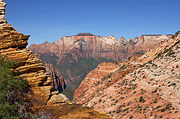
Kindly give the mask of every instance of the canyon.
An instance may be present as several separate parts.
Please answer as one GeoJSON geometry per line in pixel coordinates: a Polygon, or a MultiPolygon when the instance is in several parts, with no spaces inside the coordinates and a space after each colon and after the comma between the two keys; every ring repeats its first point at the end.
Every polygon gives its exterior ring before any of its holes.
{"type": "Polygon", "coordinates": [[[18,78],[25,80],[30,84],[31,93],[27,94],[31,99],[31,106],[28,111],[32,114],[32,118],[44,118],[44,116],[55,119],[109,119],[154,119],[158,118],[169,119],[179,119],[180,105],[180,30],[173,35],[144,35],[127,40],[121,36],[120,40],[113,36],[104,37],[91,34],[92,33],[79,33],[73,36],[64,36],[54,43],[47,42],[37,45],[32,43],[27,50],[28,40],[31,35],[25,35],[16,31],[12,25],[8,24],[4,17],[6,3],[0,0],[0,56],[12,61],[16,64],[11,69],[12,72],[19,72],[18,78]]]}
{"type": "Polygon", "coordinates": [[[96,67],[99,63],[106,62],[123,61],[134,56],[138,56],[149,50],[154,48],[154,46],[163,40],[173,36],[171,35],[143,35],[139,37],[134,37],[136,38],[126,40],[126,39],[122,37],[119,39],[113,36],[103,37],[91,34],[92,33],[78,33],[77,35],[71,36],[64,36],[57,41],[53,43],[48,42],[46,41],[43,43],[38,45],[34,44],[31,44],[28,49],[29,49],[35,54],[39,55],[42,60],[47,63],[50,64],[56,68],[60,73],[63,77],[66,85],[66,87],[63,91],[63,95],[64,94],[71,100],[72,100],[74,93],[74,92],[88,73],[90,71],[96,67]]]}
{"type": "Polygon", "coordinates": [[[179,82],[180,74],[180,32],[176,32],[171,38],[165,39],[161,42],[156,45],[155,48],[147,52],[143,55],[139,57],[133,57],[128,61],[124,62],[112,63],[103,63],[99,64],[97,68],[89,72],[76,91],[74,96],[73,101],[78,104],[82,104],[84,106],[90,107],[96,110],[110,114],[114,119],[145,119],[143,118],[152,119],[157,118],[172,119],[172,118],[176,119],[180,118],[179,112],[180,110],[180,80],[179,82]]]}

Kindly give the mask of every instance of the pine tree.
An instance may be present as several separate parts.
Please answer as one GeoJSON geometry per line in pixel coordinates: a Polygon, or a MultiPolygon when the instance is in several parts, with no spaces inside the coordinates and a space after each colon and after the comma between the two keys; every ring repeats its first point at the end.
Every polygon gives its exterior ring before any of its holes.
{"type": "Polygon", "coordinates": [[[19,73],[9,70],[16,64],[8,60],[5,60],[5,58],[0,57],[0,118],[3,119],[12,119],[28,117],[28,113],[26,112],[27,110],[30,105],[30,99],[28,96],[29,91],[30,93],[30,88],[27,81],[18,78],[19,73]]]}

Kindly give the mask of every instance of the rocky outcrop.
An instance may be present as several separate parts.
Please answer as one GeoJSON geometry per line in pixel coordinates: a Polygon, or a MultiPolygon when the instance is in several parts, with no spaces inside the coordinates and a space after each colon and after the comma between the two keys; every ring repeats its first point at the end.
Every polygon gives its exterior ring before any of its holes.
{"type": "MultiPolygon", "coordinates": [[[[29,35],[24,35],[20,33],[19,33],[9,24],[5,23],[1,23],[0,28],[0,55],[15,62],[16,64],[13,69],[18,71],[21,73],[20,77],[25,80],[27,80],[32,87],[32,88],[34,95],[32,95],[33,98],[38,100],[38,97],[43,97],[43,100],[41,100],[43,106],[44,105],[45,105],[49,99],[53,88],[53,87],[49,85],[52,83],[49,73],[45,71],[45,69],[42,63],[38,58],[34,56],[30,50],[26,49],[27,43],[27,41],[29,37],[29,35]]],[[[1,8],[2,19],[4,19],[5,3],[1,1],[0,6],[3,7],[3,9],[1,8]]],[[[42,104],[38,103],[36,104],[40,104],[39,106],[42,104]]]]}
{"type": "Polygon", "coordinates": [[[179,118],[180,106],[180,84],[179,80],[180,74],[179,75],[180,59],[180,32],[177,32],[174,36],[173,34],[174,39],[166,39],[157,45],[154,50],[149,51],[140,57],[135,57],[131,58],[129,62],[122,62],[114,64],[110,63],[104,63],[100,64],[97,68],[91,71],[82,82],[78,89],[75,92],[73,101],[82,105],[87,106],[99,111],[108,113],[116,119],[122,118],[123,119],[132,119],[147,118],[151,119],[156,118],[179,118]]]}
{"type": "Polygon", "coordinates": [[[6,3],[2,1],[4,0],[0,0],[0,25],[5,24],[3,23],[7,23],[4,17],[5,15],[5,9],[6,3]]]}
{"type": "Polygon", "coordinates": [[[27,36],[17,32],[10,24],[4,24],[0,26],[0,55],[15,62],[16,64],[13,69],[19,71],[21,75],[20,74],[20,78],[21,78],[28,81],[32,88],[32,90],[34,94],[30,96],[32,96],[38,102],[33,102],[36,103],[36,107],[41,106],[46,104],[52,94],[53,88],[51,85],[52,81],[49,73],[47,72],[46,71],[41,60],[34,56],[30,50],[26,49],[27,43],[29,36],[27,36]]]}
{"type": "MultiPolygon", "coordinates": [[[[24,35],[20,33],[17,32],[11,25],[1,21],[0,26],[0,56],[13,61],[15,62],[15,66],[10,70],[19,71],[20,75],[18,77],[28,81],[29,84],[31,88],[31,94],[27,94],[34,100],[31,101],[32,105],[31,109],[33,114],[37,114],[40,112],[46,112],[51,113],[53,117],[60,118],[80,118],[78,119],[85,118],[96,118],[96,117],[100,119],[101,117],[106,118],[110,118],[108,115],[102,114],[89,108],[82,107],[81,105],[78,105],[70,103],[66,96],[62,94],[59,94],[59,92],[55,90],[51,84],[52,84],[52,80],[50,74],[46,69],[44,65],[40,59],[34,55],[32,53],[30,50],[26,49],[27,43],[29,36],[30,35],[24,35]],[[81,115],[77,114],[81,113],[81,115]]],[[[4,19],[4,8],[6,4],[1,0],[0,3],[0,18],[4,19]]],[[[55,74],[53,69],[50,65],[50,68],[46,68],[53,74],[55,74]]],[[[58,80],[56,76],[54,76],[54,81],[58,80]]],[[[63,85],[61,88],[64,89],[63,85]]]]}
{"type": "Polygon", "coordinates": [[[49,98],[51,94],[53,88],[50,85],[52,81],[51,80],[49,73],[46,72],[44,67],[40,61],[40,59],[36,58],[32,53],[32,52],[26,49],[27,41],[29,37],[17,32],[12,26],[8,24],[5,24],[0,26],[0,55],[15,62],[17,64],[14,66],[14,70],[18,70],[21,74],[20,77],[23,79],[27,80],[31,86],[35,96],[32,97],[36,99],[37,99],[42,96],[43,98],[42,103],[43,101],[43,105],[45,105],[49,98]]]}

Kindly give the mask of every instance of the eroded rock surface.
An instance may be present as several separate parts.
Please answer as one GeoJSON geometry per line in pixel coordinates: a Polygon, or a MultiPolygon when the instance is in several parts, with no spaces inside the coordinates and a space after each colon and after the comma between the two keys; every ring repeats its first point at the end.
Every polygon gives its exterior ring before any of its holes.
{"type": "Polygon", "coordinates": [[[58,70],[64,78],[67,87],[63,93],[65,94],[72,100],[74,92],[77,88],[88,72],[95,68],[99,63],[106,62],[116,61],[120,60],[124,60],[132,57],[133,56],[138,56],[143,54],[144,52],[154,48],[155,44],[159,43],[160,42],[164,39],[169,39],[167,38],[171,36],[159,35],[143,35],[139,38],[140,37],[136,37],[132,39],[128,39],[128,42],[125,38],[121,37],[120,40],[113,36],[103,37],[91,34],[92,33],[79,33],[79,34],[72,36],[64,36],[57,41],[53,43],[47,42],[47,41],[42,44],[37,45],[35,44],[30,45],[29,48],[30,49],[36,54],[40,55],[41,59],[57,68],[58,70]],[[109,59],[113,59],[113,60],[109,60],[109,59]]]}
{"type": "Polygon", "coordinates": [[[7,23],[4,17],[5,15],[5,9],[6,3],[2,1],[4,0],[0,0],[0,25],[5,24],[3,23],[7,23]]]}
{"type": "Polygon", "coordinates": [[[149,118],[147,119],[160,118],[168,119],[175,118],[180,118],[179,111],[180,113],[180,80],[179,82],[180,74],[180,69],[179,71],[180,63],[180,32],[177,32],[173,37],[175,39],[166,39],[157,45],[154,50],[149,51],[140,57],[135,57],[131,58],[129,62],[123,62],[114,64],[110,63],[106,63],[101,64],[95,69],[90,72],[82,82],[78,89],[75,92],[73,101],[82,105],[87,106],[99,111],[108,113],[116,119],[140,119],[149,118]]]}
{"type": "Polygon", "coordinates": [[[40,59],[34,56],[30,50],[26,49],[27,43],[29,36],[27,36],[17,32],[10,24],[4,24],[0,26],[0,55],[15,62],[16,64],[13,69],[18,71],[22,74],[19,76],[23,79],[28,81],[32,88],[33,93],[35,93],[31,96],[38,102],[35,102],[37,107],[40,106],[45,105],[49,99],[51,94],[53,90],[53,88],[51,85],[52,81],[49,73],[47,72],[46,71],[44,66],[40,59]],[[42,100],[38,100],[41,99],[42,97],[42,100]]]}
{"type": "Polygon", "coordinates": [[[139,37],[141,38],[136,37],[127,41],[122,37],[119,39],[113,36],[104,37],[93,35],[89,33],[80,33],[74,36],[64,36],[57,41],[53,43],[47,42],[47,41],[42,44],[37,45],[35,44],[30,45],[28,49],[29,49],[33,51],[33,53],[39,54],[52,53],[59,57],[57,63],[63,57],[65,53],[70,53],[72,49],[73,49],[77,48],[79,52],[75,52],[79,54],[76,56],[74,56],[77,61],[81,58],[85,58],[90,57],[95,58],[102,57],[104,58],[117,60],[127,58],[128,56],[132,56],[136,55],[140,52],[142,51],[146,51],[154,48],[154,45],[160,42],[164,39],[166,39],[171,36],[159,35],[143,35],[139,37]]]}

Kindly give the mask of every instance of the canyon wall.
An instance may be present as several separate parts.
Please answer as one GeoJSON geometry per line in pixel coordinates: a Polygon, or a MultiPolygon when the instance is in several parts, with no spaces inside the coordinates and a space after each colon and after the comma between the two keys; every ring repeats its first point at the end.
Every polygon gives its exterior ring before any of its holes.
{"type": "Polygon", "coordinates": [[[164,39],[163,41],[156,45],[154,50],[149,51],[142,56],[138,57],[132,57],[129,61],[125,62],[113,63],[105,63],[99,64],[97,68],[88,73],[88,74],[82,82],[79,87],[75,92],[73,101],[84,106],[87,106],[99,111],[108,113],[115,119],[140,119],[149,118],[147,119],[160,118],[168,119],[173,118],[180,118],[179,111],[180,113],[180,84],[179,80],[180,76],[180,32],[178,32],[172,37],[174,38],[164,39]]]}
{"type": "Polygon", "coordinates": [[[59,71],[50,64],[44,63],[44,65],[46,69],[46,72],[47,70],[50,74],[52,81],[51,85],[57,90],[60,92],[62,92],[65,88],[66,87],[64,79],[61,75],[59,71]]]}
{"type": "Polygon", "coordinates": [[[80,33],[74,36],[64,36],[57,41],[53,43],[47,42],[47,41],[42,44],[37,45],[35,44],[30,45],[28,49],[32,50],[34,54],[38,54],[53,53],[60,59],[64,56],[65,53],[69,53],[70,52],[76,48],[79,49],[78,54],[75,59],[78,61],[79,58],[86,58],[91,57],[97,59],[95,58],[101,57],[109,59],[118,60],[127,58],[128,56],[132,56],[136,53],[142,51],[146,51],[146,50],[154,48],[154,45],[160,42],[161,42],[161,40],[165,38],[166,38],[167,40],[168,36],[162,35],[143,35],[139,37],[141,38],[135,37],[137,38],[127,40],[123,38],[118,39],[114,36],[104,37],[93,35],[89,33],[80,33]]]}

